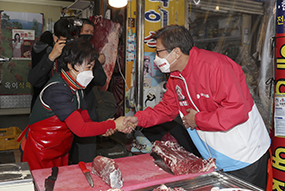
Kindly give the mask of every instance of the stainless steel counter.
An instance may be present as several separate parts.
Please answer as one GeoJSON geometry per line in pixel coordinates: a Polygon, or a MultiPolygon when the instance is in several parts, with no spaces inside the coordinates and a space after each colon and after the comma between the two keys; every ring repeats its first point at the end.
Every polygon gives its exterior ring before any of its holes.
{"type": "MultiPolygon", "coordinates": [[[[219,187],[219,189],[234,188],[232,189],[226,189],[229,191],[244,191],[249,191],[247,190],[254,191],[262,191],[263,189],[257,187],[240,179],[222,172],[218,171],[198,176],[197,177],[185,180],[168,183],[164,184],[170,188],[181,187],[188,191],[188,190],[195,191],[210,191],[214,187],[219,187]]],[[[139,189],[138,191],[151,191],[155,188],[159,187],[161,185],[155,185],[157,186],[146,187],[148,188],[139,189]]]]}
{"type": "Polygon", "coordinates": [[[14,163],[0,164],[0,190],[3,191],[17,191],[21,190],[22,191],[30,191],[34,190],[33,178],[29,167],[27,162],[22,162],[20,163],[14,163]]]}

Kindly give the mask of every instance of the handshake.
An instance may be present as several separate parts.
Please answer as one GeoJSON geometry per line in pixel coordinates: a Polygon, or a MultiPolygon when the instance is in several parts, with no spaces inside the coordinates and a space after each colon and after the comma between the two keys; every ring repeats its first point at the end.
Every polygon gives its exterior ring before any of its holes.
{"type": "MultiPolygon", "coordinates": [[[[122,116],[116,119],[114,121],[116,125],[116,129],[108,129],[105,134],[102,135],[105,136],[110,136],[114,134],[116,130],[117,130],[124,133],[130,133],[135,129],[138,124],[138,118],[134,116],[132,117],[130,116],[126,117],[122,116]]],[[[107,119],[109,120],[113,120],[114,119],[107,119]]]]}

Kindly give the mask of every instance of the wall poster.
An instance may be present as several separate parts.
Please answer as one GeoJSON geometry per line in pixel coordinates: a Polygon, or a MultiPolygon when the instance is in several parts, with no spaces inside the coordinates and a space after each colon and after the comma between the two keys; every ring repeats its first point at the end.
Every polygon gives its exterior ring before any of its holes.
{"type": "Polygon", "coordinates": [[[28,74],[31,67],[31,53],[32,47],[35,41],[39,40],[40,35],[42,34],[43,26],[43,15],[38,13],[13,12],[7,11],[2,11],[0,15],[0,57],[5,58],[9,58],[11,61],[0,63],[0,108],[9,108],[30,107],[30,103],[32,95],[32,87],[28,80],[28,74]]]}
{"type": "Polygon", "coordinates": [[[12,30],[12,58],[16,59],[17,58],[24,58],[31,59],[31,53],[32,47],[34,43],[35,37],[35,32],[36,31],[32,30],[13,29],[12,30]]]}
{"type": "Polygon", "coordinates": [[[155,51],[156,45],[156,41],[151,38],[155,31],[165,26],[172,24],[184,25],[185,23],[184,19],[185,15],[184,5],[185,7],[185,1],[177,1],[167,0],[163,1],[149,0],[145,2],[145,20],[144,43],[145,41],[144,50],[144,93],[143,97],[144,101],[144,105],[143,108],[149,107],[153,107],[161,101],[162,97],[166,90],[165,86],[167,79],[165,74],[161,73],[153,61],[155,58],[156,53],[155,51]]]}
{"type": "MultiPolygon", "coordinates": [[[[153,107],[161,101],[166,90],[165,85],[166,85],[167,77],[165,74],[161,73],[153,61],[155,59],[156,51],[156,41],[150,37],[159,29],[165,26],[172,24],[185,25],[185,0],[178,1],[170,0],[159,1],[157,0],[145,0],[144,15],[144,55],[143,59],[144,69],[144,80],[143,84],[138,84],[143,86],[143,110],[147,107],[153,107]]],[[[135,80],[139,77],[135,76],[136,42],[136,28],[141,26],[136,26],[136,19],[139,19],[135,13],[137,5],[135,0],[128,3],[128,21],[127,48],[126,81],[129,88],[125,88],[125,96],[126,100],[125,115],[130,116],[134,115],[136,109],[135,96],[135,80]]]]}

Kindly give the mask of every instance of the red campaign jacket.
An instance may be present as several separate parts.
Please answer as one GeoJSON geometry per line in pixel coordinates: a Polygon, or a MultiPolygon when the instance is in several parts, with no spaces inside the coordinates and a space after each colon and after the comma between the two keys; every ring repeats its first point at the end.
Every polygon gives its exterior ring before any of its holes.
{"type": "Polygon", "coordinates": [[[243,71],[239,65],[224,55],[193,47],[190,51],[188,63],[181,73],[178,71],[172,72],[167,83],[167,90],[163,97],[163,101],[158,104],[153,108],[147,108],[143,111],[140,111],[135,114],[139,120],[138,126],[144,127],[148,127],[170,121],[172,121],[181,111],[183,115],[187,115],[186,109],[191,108],[200,110],[195,117],[195,121],[198,126],[196,129],[210,131],[224,131],[244,122],[248,119],[248,115],[254,103],[245,80],[243,71]],[[180,99],[178,94],[181,94],[180,99]]]}
{"type": "Polygon", "coordinates": [[[179,113],[182,117],[188,114],[187,109],[192,108],[198,112],[195,116],[195,120],[197,127],[193,130],[187,129],[188,133],[204,159],[211,157],[216,158],[216,164],[218,169],[222,169],[226,172],[241,169],[257,161],[268,149],[270,145],[270,139],[266,128],[262,118],[252,98],[248,88],[242,68],[229,58],[221,54],[193,47],[189,53],[189,59],[187,65],[181,72],[177,71],[171,73],[167,86],[167,90],[163,97],[163,100],[153,108],[148,108],[135,114],[139,121],[138,126],[144,127],[148,127],[173,120],[179,113]]]}

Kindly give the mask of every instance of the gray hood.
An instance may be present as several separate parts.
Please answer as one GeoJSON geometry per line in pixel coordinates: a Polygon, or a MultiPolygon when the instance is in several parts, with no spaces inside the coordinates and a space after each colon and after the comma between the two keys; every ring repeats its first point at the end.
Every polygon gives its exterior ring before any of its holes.
{"type": "MultiPolygon", "coordinates": [[[[39,41],[37,42],[33,45],[33,51],[34,49],[35,53],[38,53],[42,51],[47,47],[49,46],[49,45],[43,42],[39,41]]],[[[47,50],[47,52],[50,52],[52,49],[52,47],[49,47],[47,50]]]]}

